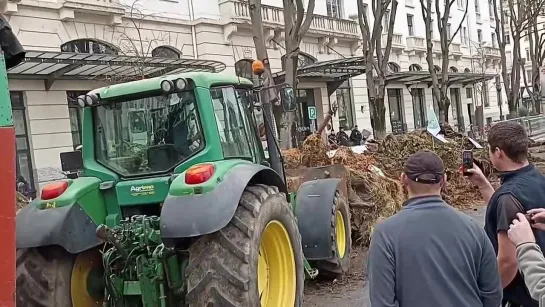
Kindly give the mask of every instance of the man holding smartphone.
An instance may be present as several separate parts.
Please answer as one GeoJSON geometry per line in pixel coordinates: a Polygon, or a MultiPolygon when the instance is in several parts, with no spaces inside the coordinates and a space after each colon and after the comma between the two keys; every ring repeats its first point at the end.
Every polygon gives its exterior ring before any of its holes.
{"type": "MultiPolygon", "coordinates": [[[[528,160],[528,139],[524,127],[514,122],[500,122],[491,127],[488,135],[489,155],[493,166],[500,172],[499,176],[502,184],[496,191],[477,166],[467,170],[469,180],[478,187],[484,200],[488,204],[485,217],[485,230],[493,246],[497,256],[498,266],[502,282],[504,299],[503,306],[522,307],[538,307],[538,302],[532,299],[525,285],[524,280],[517,267],[516,246],[509,240],[507,232],[511,223],[516,217],[518,213],[525,213],[529,210],[542,207],[545,196],[545,178],[528,160]]],[[[536,242],[541,248],[545,248],[545,232],[536,232],[536,242]]]]}

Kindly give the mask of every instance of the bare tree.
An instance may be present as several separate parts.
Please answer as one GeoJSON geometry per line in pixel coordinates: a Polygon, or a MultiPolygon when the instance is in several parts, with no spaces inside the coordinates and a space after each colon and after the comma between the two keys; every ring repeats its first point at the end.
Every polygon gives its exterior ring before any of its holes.
{"type": "MultiPolygon", "coordinates": [[[[487,55],[487,51],[481,42],[470,41],[471,65],[471,72],[480,75],[484,78],[488,75],[494,74],[499,76],[499,69],[495,66],[490,66],[490,60],[487,55]]],[[[488,99],[484,97],[490,95],[491,90],[496,89],[496,82],[501,82],[501,80],[497,80],[493,83],[486,81],[478,82],[473,85],[473,99],[480,101],[482,107],[488,99]]],[[[501,103],[501,97],[497,97],[498,102],[498,106],[500,109],[500,117],[503,113],[501,103]]],[[[484,125],[480,124],[481,134],[484,134],[484,125]]],[[[477,123],[482,123],[485,119],[481,117],[477,123]]]]}
{"type": "Polygon", "coordinates": [[[119,74],[112,66],[111,73],[106,73],[104,77],[110,82],[114,83],[132,81],[138,79],[144,79],[146,76],[146,58],[152,57],[152,50],[161,45],[168,45],[168,32],[144,30],[144,22],[153,18],[155,14],[148,14],[144,13],[137,0],[125,7],[128,17],[124,19],[130,23],[117,26],[112,26],[111,31],[112,39],[118,47],[117,52],[122,55],[133,57],[136,65],[132,66],[130,71],[124,70],[123,74],[119,74]]]}
{"type": "Polygon", "coordinates": [[[447,91],[451,84],[449,82],[449,51],[452,41],[456,36],[460,30],[468,12],[468,0],[466,0],[464,13],[454,33],[451,33],[451,26],[449,22],[452,7],[456,0],[434,0],[434,6],[437,17],[437,26],[440,38],[441,56],[441,71],[438,72],[434,63],[433,54],[433,45],[432,28],[433,26],[431,16],[433,14],[432,7],[432,0],[420,0],[422,15],[424,20],[426,32],[426,43],[427,51],[426,60],[428,64],[428,69],[430,73],[432,81],[432,92],[434,100],[437,102],[439,112],[438,116],[441,123],[448,122],[448,109],[450,105],[450,101],[447,91]],[[440,72],[441,78],[440,82],[438,76],[440,72]],[[441,13],[441,6],[443,6],[443,10],[441,13]]]}
{"type": "MultiPolygon", "coordinates": [[[[285,31],[285,46],[286,50],[285,63],[285,83],[290,84],[295,90],[297,87],[297,78],[298,60],[301,41],[308,31],[312,22],[315,4],[315,0],[308,0],[306,12],[302,0],[283,0],[283,4],[285,31]]],[[[282,112],[281,117],[279,130],[280,130],[280,144],[281,149],[287,149],[292,148],[294,143],[296,116],[296,112],[282,112]]]]}
{"type": "Polygon", "coordinates": [[[538,17],[543,17],[541,13],[545,5],[545,1],[541,0],[534,0],[529,3],[527,13],[531,16],[536,16],[536,18],[529,20],[528,31],[526,31],[529,44],[529,52],[530,58],[525,60],[531,62],[531,80],[527,80],[526,74],[523,74],[525,87],[530,95],[532,102],[534,111],[537,113],[541,113],[541,103],[540,99],[536,99],[540,92],[541,88],[539,67],[542,66],[545,59],[545,32],[539,30],[540,23],[538,17]],[[531,87],[533,92],[528,91],[531,87]],[[531,82],[531,86],[529,86],[528,82],[531,82]]]}
{"type": "Polygon", "coordinates": [[[516,117],[520,93],[521,69],[524,70],[524,62],[521,53],[521,39],[531,27],[532,23],[535,23],[540,10],[543,6],[543,0],[492,0],[493,2],[495,20],[496,24],[495,31],[501,58],[500,62],[502,74],[503,83],[506,94],[509,111],[509,118],[516,117]],[[512,47],[512,52],[510,56],[513,59],[510,70],[507,65],[506,45],[508,36],[510,39],[510,43],[512,47]]]}
{"type": "Polygon", "coordinates": [[[366,79],[368,90],[369,102],[376,140],[384,138],[386,134],[385,111],[385,95],[387,82],[386,77],[392,44],[392,39],[396,13],[398,4],[397,0],[372,0],[372,13],[374,17],[374,23],[371,27],[364,4],[362,0],[358,0],[358,17],[360,29],[363,39],[363,53],[366,63],[366,79]],[[387,32],[386,47],[382,47],[383,19],[386,14],[389,14],[389,20],[387,32]],[[387,11],[391,5],[390,12],[387,11]]]}
{"type": "MultiPolygon", "coordinates": [[[[263,34],[263,30],[261,0],[249,0],[249,11],[251,20],[253,39],[256,50],[257,59],[263,63],[264,67],[264,71],[260,78],[262,78],[264,87],[270,87],[274,85],[274,80],[272,76],[267,48],[263,34]]],[[[274,136],[274,137],[278,137],[276,120],[273,111],[281,108],[276,100],[276,92],[272,89],[268,91],[262,91],[261,97],[263,104],[263,114],[271,125],[273,135],[267,136],[267,138],[274,136]]],[[[280,143],[282,143],[282,139],[279,139],[280,143]]]]}
{"type": "MultiPolygon", "coordinates": [[[[284,13],[285,41],[286,54],[285,59],[285,82],[296,89],[297,85],[297,79],[298,59],[300,48],[300,43],[310,27],[312,21],[315,4],[315,0],[309,0],[306,11],[302,0],[283,0],[284,13]]],[[[264,86],[272,86],[274,83],[268,59],[267,47],[263,37],[263,26],[261,12],[261,0],[249,0],[251,21],[253,34],[253,38],[256,49],[256,54],[258,59],[264,62],[265,70],[264,75],[264,86]]],[[[276,103],[273,110],[278,123],[280,149],[288,149],[293,147],[295,132],[296,112],[282,112],[281,108],[276,103]]],[[[273,91],[269,91],[266,99],[271,99],[275,95],[273,91]]]]}

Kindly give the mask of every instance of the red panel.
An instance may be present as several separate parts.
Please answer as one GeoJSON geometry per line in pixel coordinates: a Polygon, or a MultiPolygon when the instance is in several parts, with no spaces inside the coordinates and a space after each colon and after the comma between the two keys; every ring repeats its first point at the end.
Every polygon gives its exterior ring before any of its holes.
{"type": "Polygon", "coordinates": [[[16,200],[15,173],[15,136],[13,127],[0,127],[0,139],[3,143],[0,147],[0,240],[0,307],[15,307],[15,256],[16,252],[15,243],[15,204],[16,200]]]}

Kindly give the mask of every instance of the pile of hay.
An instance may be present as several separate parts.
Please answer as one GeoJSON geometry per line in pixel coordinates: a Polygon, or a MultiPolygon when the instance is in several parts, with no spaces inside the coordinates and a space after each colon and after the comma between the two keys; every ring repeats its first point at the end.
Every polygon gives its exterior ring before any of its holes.
{"type": "Polygon", "coordinates": [[[349,172],[348,198],[351,207],[353,236],[359,244],[368,245],[373,226],[381,219],[392,215],[399,210],[404,199],[403,189],[398,181],[373,173],[369,167],[376,164],[375,157],[364,154],[356,154],[349,148],[339,148],[331,159],[327,154],[327,149],[321,138],[316,135],[311,135],[305,141],[301,150],[291,149],[283,152],[284,159],[287,169],[294,169],[300,167],[314,167],[335,164],[343,164],[349,172]]]}
{"type": "Polygon", "coordinates": [[[350,169],[349,201],[351,208],[351,216],[352,232],[355,238],[355,242],[363,245],[368,246],[370,242],[370,237],[375,225],[381,220],[394,214],[400,210],[401,206],[405,199],[402,187],[399,181],[380,176],[372,172],[350,169]]]}
{"type": "MultiPolygon", "coordinates": [[[[441,143],[425,131],[417,131],[397,136],[390,135],[380,142],[369,147],[369,151],[363,154],[355,154],[350,148],[340,147],[330,159],[327,154],[327,149],[320,136],[310,135],[304,143],[301,150],[291,149],[283,152],[287,169],[294,169],[300,167],[313,167],[334,164],[343,164],[349,172],[349,180],[348,195],[352,216],[352,229],[357,242],[367,246],[374,226],[379,221],[396,213],[400,208],[406,197],[402,187],[398,179],[408,156],[421,150],[431,150],[437,153],[442,159],[445,165],[448,181],[443,194],[445,200],[457,208],[464,209],[472,205],[481,197],[477,189],[467,182],[459,171],[462,151],[474,147],[467,138],[454,132],[447,134],[449,143],[441,143]],[[373,167],[378,167],[386,176],[381,176],[373,167]]],[[[487,174],[491,174],[491,166],[485,150],[473,151],[476,162],[487,174]]]]}
{"type": "MultiPolygon", "coordinates": [[[[462,151],[466,149],[474,149],[473,144],[464,136],[453,135],[448,139],[449,143],[443,143],[435,138],[425,131],[421,130],[397,136],[389,135],[381,142],[372,154],[377,162],[377,166],[383,170],[388,177],[393,178],[399,178],[405,162],[410,155],[422,150],[430,150],[435,152],[443,161],[447,177],[447,184],[443,193],[444,199],[452,205],[460,209],[465,209],[469,206],[474,205],[476,199],[480,199],[480,193],[476,188],[468,183],[459,170],[462,163],[462,151]]],[[[485,149],[473,151],[475,161],[487,176],[492,175],[492,166],[488,159],[488,154],[485,149]]]]}

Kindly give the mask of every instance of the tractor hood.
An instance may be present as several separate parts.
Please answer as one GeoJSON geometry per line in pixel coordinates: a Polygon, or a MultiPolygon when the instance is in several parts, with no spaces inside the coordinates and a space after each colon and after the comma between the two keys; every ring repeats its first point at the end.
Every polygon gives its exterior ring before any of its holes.
{"type": "Polygon", "coordinates": [[[170,184],[170,176],[166,177],[158,177],[127,181],[122,181],[116,184],[115,189],[116,189],[117,199],[120,206],[127,206],[162,203],[165,199],[168,193],[170,184]]]}

